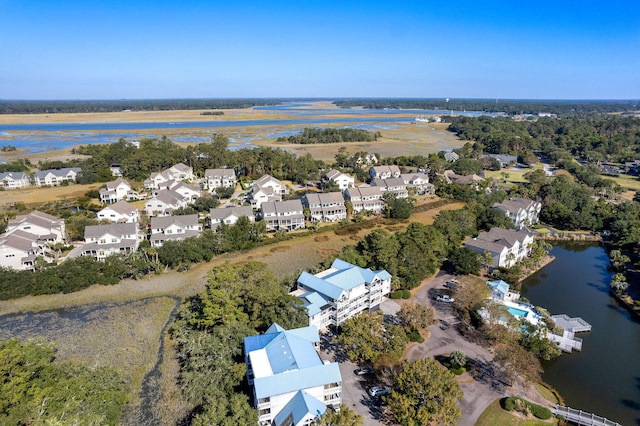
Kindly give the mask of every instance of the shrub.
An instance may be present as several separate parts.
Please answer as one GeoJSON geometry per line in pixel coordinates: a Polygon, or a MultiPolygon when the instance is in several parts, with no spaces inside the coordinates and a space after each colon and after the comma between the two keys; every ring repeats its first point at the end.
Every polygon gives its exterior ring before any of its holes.
{"type": "Polygon", "coordinates": [[[390,296],[392,300],[393,299],[401,299],[403,294],[403,292],[402,290],[398,290],[393,292],[392,292],[390,296]]]}
{"type": "Polygon", "coordinates": [[[551,418],[552,416],[551,410],[549,408],[545,407],[535,404],[529,403],[529,407],[532,414],[536,417],[542,420],[546,420],[551,418]]]}
{"type": "Polygon", "coordinates": [[[412,296],[411,295],[410,291],[405,289],[406,290],[402,290],[402,298],[404,299],[408,299],[412,296]]]}
{"type": "Polygon", "coordinates": [[[424,341],[424,339],[417,330],[412,330],[411,332],[407,334],[408,337],[410,342],[414,342],[423,343],[424,341]]]}

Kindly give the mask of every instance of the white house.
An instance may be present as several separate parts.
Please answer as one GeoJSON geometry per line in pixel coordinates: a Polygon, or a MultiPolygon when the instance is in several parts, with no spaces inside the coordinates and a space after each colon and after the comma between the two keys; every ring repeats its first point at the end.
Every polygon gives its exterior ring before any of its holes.
{"type": "Polygon", "coordinates": [[[202,226],[198,221],[198,214],[192,214],[190,215],[184,215],[160,217],[152,217],[150,227],[151,231],[150,240],[151,245],[158,247],[162,246],[167,241],[183,240],[190,237],[196,237],[200,235],[202,231],[202,226]]]}
{"type": "Polygon", "coordinates": [[[85,229],[85,244],[82,248],[80,253],[84,256],[90,256],[100,261],[104,261],[109,256],[113,254],[127,255],[136,251],[139,245],[139,241],[138,227],[136,223],[116,223],[118,224],[97,225],[87,226],[85,229]]]}
{"type": "Polygon", "coordinates": [[[309,209],[311,217],[311,221],[316,222],[334,222],[346,219],[347,215],[343,194],[339,192],[332,192],[330,193],[307,193],[302,200],[303,205],[309,209]]]}
{"type": "Polygon", "coordinates": [[[455,162],[460,158],[458,153],[451,151],[450,152],[446,152],[444,155],[444,159],[448,162],[455,162]]]}
{"type": "Polygon", "coordinates": [[[350,187],[355,187],[355,179],[352,175],[345,174],[334,169],[327,171],[324,177],[325,182],[331,181],[335,182],[340,190],[343,191],[350,187]]]}
{"type": "Polygon", "coordinates": [[[255,222],[255,216],[252,208],[248,206],[231,206],[233,207],[216,208],[210,209],[211,228],[215,230],[220,226],[220,224],[232,225],[236,224],[239,218],[243,216],[247,217],[251,222],[255,222]]]}
{"type": "Polygon", "coordinates": [[[269,175],[265,175],[258,179],[253,182],[253,187],[258,186],[262,188],[266,188],[268,187],[273,188],[273,190],[276,194],[285,195],[288,193],[287,187],[279,180],[269,175]]]}
{"type": "Polygon", "coordinates": [[[145,204],[145,211],[148,216],[164,216],[171,215],[173,211],[187,206],[187,203],[182,195],[170,189],[163,189],[156,192],[145,204]]]}
{"type": "Polygon", "coordinates": [[[386,207],[382,196],[383,194],[380,187],[372,186],[362,186],[360,187],[349,188],[344,192],[345,199],[351,202],[353,208],[353,212],[356,213],[364,211],[370,211],[374,213],[379,213],[386,207]]]}
{"type": "Polygon", "coordinates": [[[106,220],[115,223],[137,223],[139,219],[139,210],[126,201],[122,200],[109,205],[97,212],[97,218],[100,220],[106,220]]]}
{"type": "Polygon", "coordinates": [[[34,179],[36,186],[56,186],[61,184],[64,182],[76,182],[76,179],[79,173],[81,173],[81,168],[74,167],[74,168],[52,169],[35,172],[34,179]]]}
{"type": "Polygon", "coordinates": [[[401,174],[400,168],[396,165],[387,165],[385,166],[374,166],[370,168],[369,173],[372,179],[382,179],[395,178],[399,178],[401,174]]]}
{"type": "Polygon", "coordinates": [[[401,177],[405,184],[407,188],[412,188],[415,195],[433,194],[435,190],[434,185],[429,182],[429,176],[423,173],[410,173],[408,174],[402,174],[401,177]]]}
{"type": "Polygon", "coordinates": [[[505,213],[505,215],[511,219],[517,229],[522,229],[538,222],[541,209],[541,203],[537,201],[521,198],[511,198],[510,200],[506,200],[501,203],[494,203],[493,207],[505,213]]]}
{"type": "Polygon", "coordinates": [[[150,178],[145,180],[144,183],[145,187],[149,189],[161,189],[163,183],[170,181],[191,181],[195,179],[193,172],[193,168],[181,163],[179,163],[171,167],[160,172],[151,173],[150,178]]]}
{"type": "Polygon", "coordinates": [[[402,178],[388,178],[384,179],[380,178],[375,178],[377,179],[372,179],[371,184],[372,187],[379,187],[382,192],[385,193],[387,192],[395,194],[397,198],[408,198],[408,191],[405,183],[402,178]]]}
{"type": "Polygon", "coordinates": [[[201,196],[201,189],[197,186],[189,185],[181,181],[168,181],[168,189],[169,189],[179,194],[183,197],[184,201],[189,204],[193,202],[201,196]]]}
{"type": "Polygon", "coordinates": [[[237,178],[234,169],[230,168],[223,168],[219,169],[205,169],[205,178],[208,190],[213,192],[216,188],[225,187],[223,188],[235,187],[237,183],[237,178]]]}
{"type": "Polygon", "coordinates": [[[517,262],[529,255],[533,241],[533,236],[527,232],[501,228],[493,228],[487,232],[482,232],[475,238],[467,238],[463,244],[483,256],[486,251],[492,256],[493,262],[491,267],[501,267],[510,268],[517,262]]]}
{"type": "Polygon", "coordinates": [[[48,214],[36,210],[26,215],[18,215],[16,218],[9,221],[5,234],[10,234],[18,230],[26,232],[34,235],[41,241],[52,243],[58,243],[66,241],[66,228],[64,220],[48,214]]]}
{"type": "Polygon", "coordinates": [[[274,425],[303,426],[314,424],[318,417],[325,413],[327,406],[338,408],[342,401],[342,380],[338,363],[322,360],[316,349],[320,339],[317,327],[313,326],[290,330],[286,330],[274,323],[263,335],[244,337],[244,353],[248,382],[253,391],[253,405],[258,411],[258,426],[274,425]]]}
{"type": "Polygon", "coordinates": [[[6,189],[17,189],[26,187],[31,185],[30,178],[26,173],[22,172],[4,172],[0,174],[0,187],[6,189]]]}
{"type": "Polygon", "coordinates": [[[48,251],[45,244],[40,241],[37,236],[20,230],[17,230],[10,234],[0,234],[0,267],[10,268],[16,270],[34,270],[35,259],[39,256],[43,256],[48,261],[47,255],[48,251]]]}
{"type": "Polygon", "coordinates": [[[124,173],[124,171],[120,164],[111,164],[110,167],[110,171],[113,177],[123,177],[124,173]]]}
{"type": "Polygon", "coordinates": [[[366,268],[362,268],[336,258],[330,268],[314,275],[304,271],[297,280],[297,290],[291,293],[301,299],[308,312],[310,326],[317,326],[320,330],[330,326],[336,326],[365,310],[370,310],[380,305],[384,296],[390,293],[391,276],[386,270],[376,271],[366,268]]]}
{"type": "Polygon", "coordinates": [[[276,202],[268,202],[262,203],[261,209],[263,218],[266,222],[266,227],[267,231],[275,231],[281,229],[288,231],[305,228],[305,222],[301,200],[292,200],[276,202]]]}
{"type": "Polygon", "coordinates": [[[131,186],[127,181],[122,178],[119,178],[114,181],[107,182],[105,188],[101,188],[99,191],[99,197],[101,202],[107,204],[111,203],[115,203],[121,200],[127,200],[132,190],[131,186]]]}

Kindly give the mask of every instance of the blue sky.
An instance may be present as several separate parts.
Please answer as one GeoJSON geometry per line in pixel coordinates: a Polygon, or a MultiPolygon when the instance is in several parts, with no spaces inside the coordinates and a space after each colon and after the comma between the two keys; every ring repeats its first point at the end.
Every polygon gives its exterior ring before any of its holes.
{"type": "Polygon", "coordinates": [[[408,97],[580,99],[640,99],[640,4],[637,0],[615,1],[454,1],[275,1],[162,1],[104,1],[0,0],[0,99],[90,99],[280,97],[408,97]]]}

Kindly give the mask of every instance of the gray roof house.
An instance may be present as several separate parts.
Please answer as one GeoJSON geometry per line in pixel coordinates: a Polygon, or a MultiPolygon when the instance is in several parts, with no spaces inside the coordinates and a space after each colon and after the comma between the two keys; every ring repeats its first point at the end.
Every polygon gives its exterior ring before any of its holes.
{"type": "Polygon", "coordinates": [[[381,179],[396,178],[400,177],[401,173],[400,168],[396,165],[386,165],[384,166],[374,166],[370,168],[369,173],[372,179],[381,179]]]}
{"type": "Polygon", "coordinates": [[[396,178],[391,178],[383,179],[375,178],[377,179],[372,179],[371,184],[372,187],[379,187],[383,193],[387,192],[395,194],[397,198],[408,198],[408,193],[405,182],[400,176],[396,178]]]}
{"type": "Polygon", "coordinates": [[[212,192],[217,188],[222,187],[226,188],[231,187],[235,187],[237,183],[236,175],[234,169],[230,168],[222,168],[218,169],[205,169],[205,180],[207,184],[207,188],[212,192]]]}
{"type": "Polygon", "coordinates": [[[149,238],[150,244],[156,247],[161,247],[167,241],[177,241],[192,237],[196,237],[200,235],[202,231],[202,225],[199,223],[197,214],[189,215],[167,216],[161,217],[152,217],[150,226],[151,234],[149,238]]]}
{"type": "Polygon", "coordinates": [[[330,222],[339,221],[346,218],[347,214],[343,195],[339,192],[331,192],[329,193],[308,193],[303,197],[302,202],[305,207],[309,208],[312,222],[330,222]]]}
{"type": "Polygon", "coordinates": [[[299,199],[293,200],[274,202],[268,202],[262,203],[261,209],[263,218],[266,222],[266,227],[267,231],[275,231],[281,229],[288,231],[305,228],[305,222],[302,203],[299,199]]]}
{"type": "Polygon", "coordinates": [[[76,182],[77,175],[81,173],[81,168],[75,167],[73,168],[52,169],[35,172],[34,179],[36,186],[57,186],[65,182],[76,182]]]}
{"type": "Polygon", "coordinates": [[[429,183],[429,177],[424,173],[414,173],[402,174],[401,177],[404,182],[408,188],[412,188],[415,195],[433,194],[435,190],[434,184],[429,183]]]}
{"type": "Polygon", "coordinates": [[[361,187],[348,188],[344,193],[345,199],[351,202],[353,208],[353,212],[356,213],[363,211],[370,211],[375,213],[379,213],[386,207],[382,196],[383,194],[380,187],[374,186],[359,186],[361,187]]]}
{"type": "Polygon", "coordinates": [[[4,172],[0,174],[0,188],[9,189],[18,189],[32,185],[29,177],[30,176],[23,172],[4,172]]]}
{"type": "Polygon", "coordinates": [[[113,254],[119,254],[126,255],[136,251],[140,242],[138,231],[138,227],[136,223],[116,223],[118,224],[98,225],[87,226],[85,229],[85,244],[80,251],[80,255],[93,257],[97,260],[103,261],[109,256],[113,254]]]}
{"type": "Polygon", "coordinates": [[[255,216],[252,207],[248,206],[231,206],[233,207],[214,208],[210,210],[211,228],[215,230],[220,224],[233,225],[237,222],[240,217],[245,216],[251,221],[255,221],[255,216]]]}
{"type": "Polygon", "coordinates": [[[501,203],[494,203],[493,207],[505,213],[505,215],[511,219],[517,229],[521,229],[534,224],[538,222],[541,209],[541,203],[533,200],[521,198],[512,198],[501,203]]]}
{"type": "Polygon", "coordinates": [[[501,267],[510,268],[517,262],[529,255],[533,241],[533,236],[527,232],[501,228],[493,228],[487,232],[482,232],[475,238],[466,238],[464,245],[482,255],[486,252],[491,254],[493,261],[491,267],[501,267]]]}
{"type": "Polygon", "coordinates": [[[139,213],[138,209],[129,203],[123,200],[122,200],[108,206],[97,212],[97,218],[100,220],[107,220],[114,223],[138,223],[139,213]]]}

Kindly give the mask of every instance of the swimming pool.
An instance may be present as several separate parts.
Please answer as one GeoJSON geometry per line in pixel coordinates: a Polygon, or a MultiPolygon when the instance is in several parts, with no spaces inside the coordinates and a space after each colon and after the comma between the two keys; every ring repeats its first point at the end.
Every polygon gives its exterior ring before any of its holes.
{"type": "Polygon", "coordinates": [[[507,308],[510,314],[516,317],[523,317],[523,318],[527,316],[529,312],[525,310],[520,309],[513,307],[509,307],[507,308]]]}

